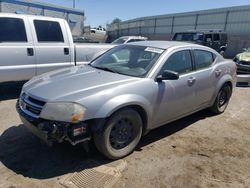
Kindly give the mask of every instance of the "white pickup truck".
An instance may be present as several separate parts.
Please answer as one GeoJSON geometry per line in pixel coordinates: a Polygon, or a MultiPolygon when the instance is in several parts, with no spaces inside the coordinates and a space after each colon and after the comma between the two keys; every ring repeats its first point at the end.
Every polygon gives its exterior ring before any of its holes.
{"type": "Polygon", "coordinates": [[[0,82],[28,80],[34,76],[53,70],[60,68],[79,65],[86,63],[90,61],[97,56],[102,54],[107,50],[115,46],[116,45],[104,44],[74,44],[70,28],[66,20],[57,18],[29,15],[21,15],[0,13],[0,82]]]}

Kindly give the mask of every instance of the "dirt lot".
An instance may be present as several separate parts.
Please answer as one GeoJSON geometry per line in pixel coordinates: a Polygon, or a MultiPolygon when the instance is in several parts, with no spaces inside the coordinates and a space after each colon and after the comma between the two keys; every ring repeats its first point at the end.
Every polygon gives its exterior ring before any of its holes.
{"type": "MultiPolygon", "coordinates": [[[[250,186],[250,88],[236,88],[233,95],[229,107],[223,115],[213,116],[209,111],[202,111],[173,123],[164,126],[158,129],[153,131],[143,138],[135,152],[123,160],[126,162],[126,167],[121,176],[112,187],[188,187],[192,188],[199,187],[207,187],[246,188],[250,186]]],[[[64,179],[75,173],[105,165],[113,164],[107,160],[94,150],[90,153],[86,153],[81,147],[73,147],[67,144],[57,145],[51,148],[41,144],[39,140],[30,133],[26,129],[22,124],[15,110],[15,104],[21,88],[22,84],[0,84],[0,91],[0,187],[8,188],[21,187],[27,188],[40,187],[65,187],[62,183],[64,179]]]]}

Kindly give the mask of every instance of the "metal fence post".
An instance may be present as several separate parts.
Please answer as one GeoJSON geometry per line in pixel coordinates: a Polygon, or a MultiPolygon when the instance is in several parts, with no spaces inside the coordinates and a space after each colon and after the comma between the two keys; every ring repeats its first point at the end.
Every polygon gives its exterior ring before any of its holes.
{"type": "Polygon", "coordinates": [[[230,11],[227,11],[226,14],[225,22],[224,27],[224,31],[226,31],[227,26],[228,22],[228,18],[230,11]]]}
{"type": "Polygon", "coordinates": [[[155,18],[154,21],[154,31],[153,35],[156,35],[156,28],[157,18],[155,18]]]}
{"type": "Polygon", "coordinates": [[[172,19],[171,30],[171,34],[173,34],[174,26],[175,15],[174,17],[173,15],[172,19]]]}
{"type": "Polygon", "coordinates": [[[120,23],[117,23],[117,37],[116,35],[117,38],[120,37],[120,23]]]}
{"type": "Polygon", "coordinates": [[[141,35],[141,18],[139,21],[139,35],[141,35]]]}
{"type": "Polygon", "coordinates": [[[194,30],[198,29],[197,28],[198,22],[199,14],[196,14],[195,25],[194,30]]]}
{"type": "Polygon", "coordinates": [[[130,22],[128,22],[127,36],[128,35],[130,34],[130,26],[129,28],[130,22]]]}

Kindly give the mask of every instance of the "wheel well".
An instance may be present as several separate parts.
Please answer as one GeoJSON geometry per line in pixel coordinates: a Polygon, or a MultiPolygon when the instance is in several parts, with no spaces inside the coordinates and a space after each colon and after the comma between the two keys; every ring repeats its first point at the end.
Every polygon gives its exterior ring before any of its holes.
{"type": "Polygon", "coordinates": [[[147,114],[146,112],[141,106],[137,105],[128,105],[130,106],[126,106],[118,109],[114,112],[113,113],[117,112],[118,111],[126,108],[130,108],[133,109],[139,113],[142,119],[143,123],[143,128],[142,133],[143,135],[146,134],[147,130],[147,122],[148,124],[147,114]]]}
{"type": "Polygon", "coordinates": [[[229,86],[232,92],[233,87],[232,83],[229,81],[228,81],[223,85],[229,85],[229,86]]]}

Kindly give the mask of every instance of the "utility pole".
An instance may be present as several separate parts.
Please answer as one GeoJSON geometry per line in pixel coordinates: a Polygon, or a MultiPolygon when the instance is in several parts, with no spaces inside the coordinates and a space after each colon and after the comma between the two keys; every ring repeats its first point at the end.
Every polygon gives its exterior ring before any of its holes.
{"type": "Polygon", "coordinates": [[[75,0],[73,0],[73,8],[75,8],[75,0]]]}

